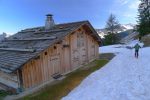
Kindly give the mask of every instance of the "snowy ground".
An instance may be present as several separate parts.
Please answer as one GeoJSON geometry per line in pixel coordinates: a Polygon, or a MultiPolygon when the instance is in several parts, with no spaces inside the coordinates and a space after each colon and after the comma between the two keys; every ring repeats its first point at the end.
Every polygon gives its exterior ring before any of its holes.
{"type": "MultiPolygon", "coordinates": [[[[139,59],[134,58],[134,50],[129,49],[125,49],[126,45],[114,45],[112,46],[102,47],[100,48],[100,52],[106,53],[111,52],[116,53],[117,56],[113,59],[106,65],[104,67],[88,76],[83,82],[65,97],[61,99],[64,100],[150,100],[150,51],[150,47],[140,49],[140,55],[139,59]]],[[[133,46],[135,44],[135,40],[134,42],[129,44],[129,46],[133,46]]]]}

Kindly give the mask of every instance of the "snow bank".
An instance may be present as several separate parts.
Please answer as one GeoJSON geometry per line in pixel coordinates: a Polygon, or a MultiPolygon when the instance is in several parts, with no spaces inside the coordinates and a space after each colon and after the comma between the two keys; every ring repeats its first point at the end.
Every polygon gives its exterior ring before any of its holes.
{"type": "Polygon", "coordinates": [[[115,53],[116,54],[124,51],[125,47],[119,44],[120,45],[118,45],[104,46],[99,48],[99,52],[102,53],[115,53]]]}
{"type": "MultiPolygon", "coordinates": [[[[116,54],[124,52],[124,49],[125,51],[127,47],[129,47],[133,48],[135,45],[136,44],[138,43],[142,48],[144,44],[139,42],[138,40],[134,40],[134,41],[127,43],[129,44],[121,45],[121,44],[106,46],[100,47],[99,50],[100,53],[115,53],[116,54]]],[[[134,51],[134,49],[131,50],[134,51]]]]}
{"type": "Polygon", "coordinates": [[[138,40],[133,40],[135,41],[132,41],[125,45],[133,47],[136,46],[134,45],[138,43],[142,48],[144,45],[144,44],[139,42],[138,40]]]}

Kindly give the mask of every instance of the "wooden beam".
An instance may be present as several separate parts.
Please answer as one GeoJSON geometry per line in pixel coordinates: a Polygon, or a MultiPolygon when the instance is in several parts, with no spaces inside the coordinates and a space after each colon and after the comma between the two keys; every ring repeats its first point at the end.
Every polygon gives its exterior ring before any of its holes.
{"type": "Polygon", "coordinates": [[[42,31],[33,32],[38,34],[39,32],[40,34],[43,33],[51,33],[56,32],[69,31],[71,29],[69,28],[64,28],[63,30],[61,26],[59,29],[52,30],[44,31],[46,30],[42,31]]]}
{"type": "Polygon", "coordinates": [[[5,41],[30,41],[43,40],[52,40],[58,38],[56,36],[53,36],[49,37],[45,37],[37,38],[33,38],[21,39],[8,39],[5,41]]]}
{"type": "Polygon", "coordinates": [[[26,52],[35,52],[35,49],[24,49],[12,48],[0,48],[0,50],[7,51],[13,51],[26,52]]]}

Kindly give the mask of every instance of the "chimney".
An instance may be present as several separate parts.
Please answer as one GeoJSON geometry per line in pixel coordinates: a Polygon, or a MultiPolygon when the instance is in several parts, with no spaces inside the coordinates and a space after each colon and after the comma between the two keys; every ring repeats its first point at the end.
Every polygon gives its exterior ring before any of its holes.
{"type": "Polygon", "coordinates": [[[45,15],[47,16],[45,24],[45,29],[48,30],[55,25],[53,18],[53,15],[49,14],[45,15]]]}

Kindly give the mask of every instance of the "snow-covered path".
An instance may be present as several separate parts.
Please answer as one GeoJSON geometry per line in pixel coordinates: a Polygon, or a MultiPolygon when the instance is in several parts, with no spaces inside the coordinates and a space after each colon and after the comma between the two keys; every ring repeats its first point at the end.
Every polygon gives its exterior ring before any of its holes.
{"type": "Polygon", "coordinates": [[[150,53],[150,47],[140,49],[140,55],[139,59],[134,58],[134,51],[129,49],[123,48],[113,48],[116,47],[124,47],[120,45],[116,45],[118,46],[114,46],[104,47],[102,48],[101,52],[118,52],[117,56],[113,59],[106,65],[104,67],[88,76],[84,81],[67,96],[61,99],[64,100],[150,100],[150,53]]]}

